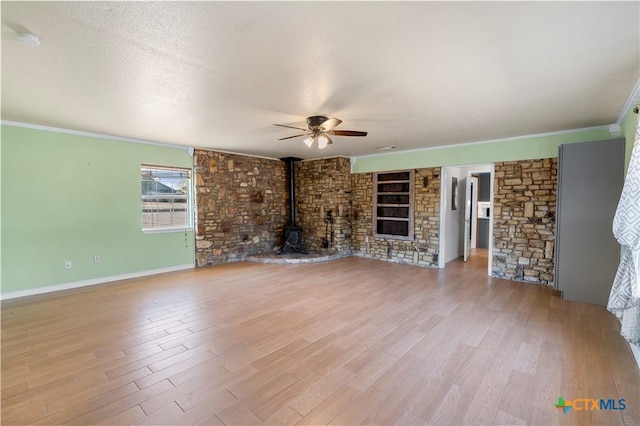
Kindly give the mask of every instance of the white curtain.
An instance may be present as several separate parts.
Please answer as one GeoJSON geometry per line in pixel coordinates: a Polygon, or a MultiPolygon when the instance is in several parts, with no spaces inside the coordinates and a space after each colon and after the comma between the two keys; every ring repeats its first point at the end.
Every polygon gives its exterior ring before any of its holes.
{"type": "Polygon", "coordinates": [[[637,120],[634,144],[625,182],[613,222],[613,231],[614,235],[623,248],[622,258],[615,277],[608,303],[607,309],[618,317],[621,321],[621,334],[633,344],[640,345],[640,121],[637,120]]]}

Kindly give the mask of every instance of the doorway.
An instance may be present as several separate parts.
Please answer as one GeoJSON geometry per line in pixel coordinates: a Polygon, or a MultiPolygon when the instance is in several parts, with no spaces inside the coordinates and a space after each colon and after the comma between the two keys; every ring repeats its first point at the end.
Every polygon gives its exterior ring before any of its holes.
{"type": "Polygon", "coordinates": [[[443,269],[448,262],[458,259],[467,262],[471,259],[470,265],[477,265],[486,269],[488,276],[491,272],[493,217],[492,213],[493,199],[493,181],[494,169],[493,164],[478,164],[474,165],[443,167],[441,171],[440,227],[439,254],[438,266],[443,269]]]}

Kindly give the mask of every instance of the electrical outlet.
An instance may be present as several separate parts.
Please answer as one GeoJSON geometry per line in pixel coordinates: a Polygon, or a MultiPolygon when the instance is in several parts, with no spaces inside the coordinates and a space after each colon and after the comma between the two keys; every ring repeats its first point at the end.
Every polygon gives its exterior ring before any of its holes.
{"type": "Polygon", "coordinates": [[[71,269],[72,267],[72,261],[66,261],[65,264],[65,269],[71,269]]]}
{"type": "Polygon", "coordinates": [[[96,263],[100,263],[101,259],[100,261],[100,257],[99,255],[95,255],[93,260],[95,264],[96,263]]]}

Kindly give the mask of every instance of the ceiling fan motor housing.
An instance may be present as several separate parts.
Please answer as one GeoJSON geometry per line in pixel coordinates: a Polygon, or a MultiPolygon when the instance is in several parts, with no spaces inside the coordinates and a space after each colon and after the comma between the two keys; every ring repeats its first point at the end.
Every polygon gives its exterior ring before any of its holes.
{"type": "Polygon", "coordinates": [[[310,130],[315,131],[323,131],[322,124],[324,124],[328,119],[329,121],[329,117],[325,116],[311,116],[307,118],[307,124],[310,130]]]}

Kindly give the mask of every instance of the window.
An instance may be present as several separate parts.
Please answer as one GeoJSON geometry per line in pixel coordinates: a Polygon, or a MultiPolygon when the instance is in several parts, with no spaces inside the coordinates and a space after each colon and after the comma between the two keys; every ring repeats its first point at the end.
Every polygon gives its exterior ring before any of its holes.
{"type": "Polygon", "coordinates": [[[140,170],[141,180],[142,231],[158,232],[176,230],[183,230],[191,227],[190,212],[190,203],[191,173],[190,169],[161,167],[146,165],[142,165],[140,170]]]}
{"type": "Polygon", "coordinates": [[[373,226],[373,233],[376,237],[391,238],[406,240],[413,240],[414,174],[413,170],[374,174],[373,226]]]}

